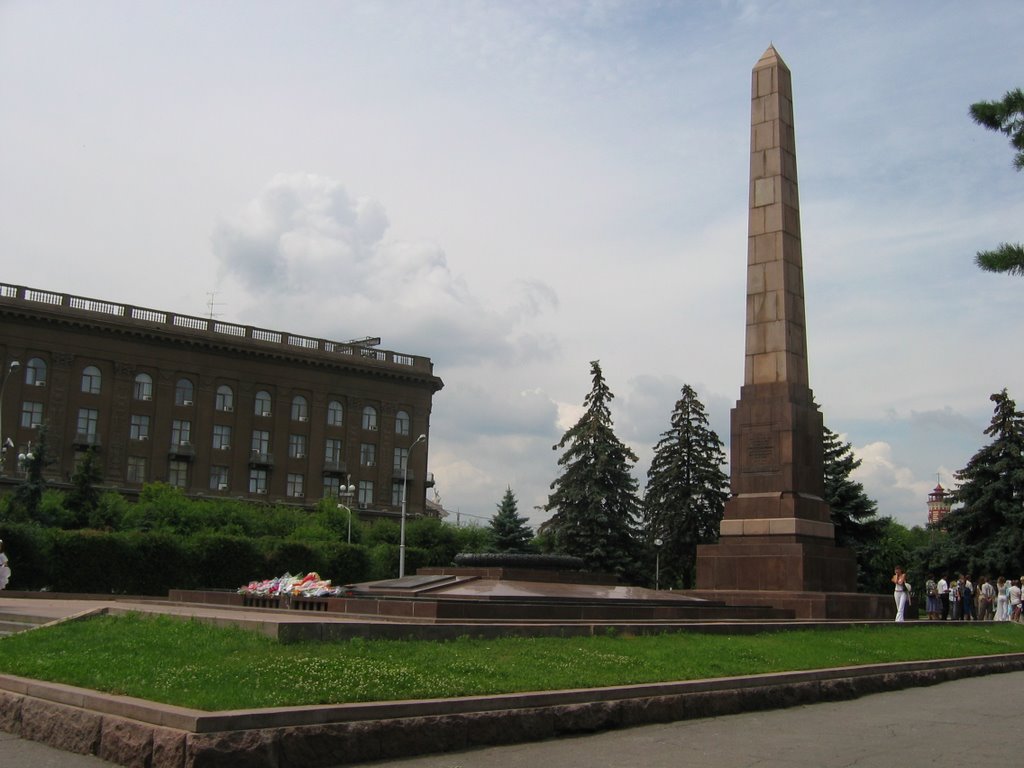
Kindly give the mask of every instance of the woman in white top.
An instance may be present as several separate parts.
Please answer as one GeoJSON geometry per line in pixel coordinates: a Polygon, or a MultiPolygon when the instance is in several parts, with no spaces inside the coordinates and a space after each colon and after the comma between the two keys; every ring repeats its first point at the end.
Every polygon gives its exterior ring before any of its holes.
{"type": "Polygon", "coordinates": [[[8,564],[8,559],[4,551],[3,541],[0,539],[0,589],[4,589],[8,582],[11,574],[11,570],[8,564]]]}
{"type": "Polygon", "coordinates": [[[908,593],[910,586],[906,581],[906,575],[901,567],[897,565],[891,580],[894,585],[894,599],[896,607],[895,622],[903,622],[905,610],[908,602],[908,593]]]}
{"type": "Polygon", "coordinates": [[[1011,581],[1009,591],[1009,600],[1010,620],[1015,621],[1019,621],[1021,612],[1022,594],[1020,583],[1016,581],[1011,581]]]}
{"type": "Polygon", "coordinates": [[[1004,578],[1000,576],[997,580],[996,591],[996,602],[995,621],[1008,621],[1008,604],[1009,594],[1008,585],[1004,578]]]}

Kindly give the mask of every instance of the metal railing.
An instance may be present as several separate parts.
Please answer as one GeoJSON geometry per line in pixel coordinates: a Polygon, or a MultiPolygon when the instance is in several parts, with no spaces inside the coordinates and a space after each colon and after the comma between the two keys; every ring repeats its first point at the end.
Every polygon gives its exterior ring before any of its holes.
{"type": "Polygon", "coordinates": [[[0,301],[9,301],[40,304],[81,312],[111,316],[133,321],[139,321],[173,329],[184,329],[206,333],[212,337],[223,336],[339,355],[359,356],[362,360],[415,368],[430,372],[431,368],[429,358],[376,349],[359,343],[346,343],[276,331],[257,327],[223,322],[213,319],[175,313],[4,283],[0,283],[0,301]]]}

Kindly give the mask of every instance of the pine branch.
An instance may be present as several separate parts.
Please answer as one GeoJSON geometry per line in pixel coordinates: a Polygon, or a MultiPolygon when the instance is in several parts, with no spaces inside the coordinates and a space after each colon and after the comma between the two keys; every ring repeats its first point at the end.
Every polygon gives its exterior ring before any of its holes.
{"type": "Polygon", "coordinates": [[[1024,247],[1020,244],[1001,243],[997,249],[989,251],[979,251],[976,256],[976,263],[979,268],[986,271],[1024,276],[1024,247]]]}

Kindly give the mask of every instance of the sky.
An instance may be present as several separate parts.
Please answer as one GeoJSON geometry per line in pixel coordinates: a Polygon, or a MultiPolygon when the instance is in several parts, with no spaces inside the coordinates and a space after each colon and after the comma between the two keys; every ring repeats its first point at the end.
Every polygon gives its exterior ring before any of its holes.
{"type": "Polygon", "coordinates": [[[225,320],[336,340],[380,336],[382,348],[431,358],[445,386],[434,398],[428,451],[441,503],[464,523],[486,523],[509,486],[533,526],[541,522],[560,454],[552,448],[580,415],[596,359],[611,390],[615,432],[639,455],[635,473],[642,491],[651,455],[685,383],[695,388],[724,442],[743,378],[751,68],[771,43],[792,69],[811,385],[827,426],[851,444],[862,464],[855,475],[883,513],[907,525],[925,524],[927,493],[940,481],[946,488],[987,439],[992,394],[1005,388],[1024,407],[1024,279],[980,272],[972,261],[977,250],[1024,238],[1024,174],[1014,171],[1007,137],[975,126],[967,107],[1024,85],[1023,3],[906,2],[520,0],[516,2],[413,0],[260,2],[0,0],[0,278],[2,282],[202,316],[213,312],[225,320]]]}

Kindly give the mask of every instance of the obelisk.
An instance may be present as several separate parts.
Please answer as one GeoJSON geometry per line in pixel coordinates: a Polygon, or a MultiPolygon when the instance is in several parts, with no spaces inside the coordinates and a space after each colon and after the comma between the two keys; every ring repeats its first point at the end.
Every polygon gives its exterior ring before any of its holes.
{"type": "Polygon", "coordinates": [[[754,66],[752,79],[745,372],[739,401],[731,413],[731,498],[727,501],[718,544],[698,547],[697,590],[774,590],[794,592],[854,592],[857,570],[852,552],[836,547],[828,504],[823,499],[823,422],[809,385],[800,223],[791,74],[772,45],[754,66]]]}

